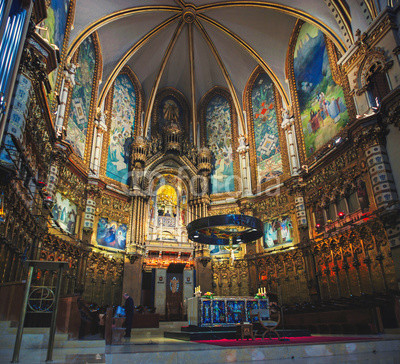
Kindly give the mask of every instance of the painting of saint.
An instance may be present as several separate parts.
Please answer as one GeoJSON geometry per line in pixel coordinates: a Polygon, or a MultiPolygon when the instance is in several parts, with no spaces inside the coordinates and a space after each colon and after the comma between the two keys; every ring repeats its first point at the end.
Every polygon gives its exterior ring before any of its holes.
{"type": "Polygon", "coordinates": [[[290,216],[282,216],[282,217],[268,221],[264,223],[264,248],[270,248],[282,244],[289,243],[293,242],[293,229],[292,222],[290,216]]]}
{"type": "Polygon", "coordinates": [[[298,37],[294,53],[294,72],[301,116],[302,127],[305,140],[305,146],[307,158],[312,155],[330,140],[348,123],[349,119],[348,111],[345,102],[343,90],[333,79],[327,50],[324,35],[319,29],[305,22],[301,28],[298,37]]]}
{"type": "Polygon", "coordinates": [[[75,234],[75,228],[77,216],[77,206],[69,201],[68,199],[64,198],[61,194],[57,192],[55,197],[55,201],[54,205],[52,209],[52,215],[54,220],[58,222],[62,229],[71,234],[75,234]]]}
{"type": "Polygon", "coordinates": [[[206,133],[208,146],[213,153],[214,158],[213,163],[213,169],[211,177],[211,193],[233,192],[235,188],[234,183],[233,161],[232,142],[231,117],[230,110],[230,104],[224,97],[217,95],[211,99],[206,108],[206,133]]]}
{"type": "Polygon", "coordinates": [[[225,323],[225,301],[223,300],[213,300],[212,304],[212,308],[213,312],[212,311],[213,319],[213,323],[225,323]]]}
{"type": "Polygon", "coordinates": [[[107,218],[100,218],[97,227],[97,234],[96,236],[97,244],[105,247],[117,249],[124,250],[126,245],[126,240],[127,228],[126,224],[119,224],[115,221],[109,222],[107,218]]]}
{"type": "Polygon", "coordinates": [[[134,86],[128,75],[122,74],[116,78],[114,85],[114,89],[112,110],[111,119],[110,140],[108,152],[106,176],[121,183],[128,184],[128,178],[130,154],[135,122],[136,106],[136,96],[134,86]]]}
{"type": "Polygon", "coordinates": [[[251,95],[251,104],[254,127],[254,132],[258,178],[256,183],[260,184],[282,174],[283,172],[277,119],[275,107],[273,82],[266,73],[261,73],[257,78],[254,84],[251,95]]]}
{"type": "Polygon", "coordinates": [[[84,155],[89,117],[90,105],[92,93],[94,72],[96,59],[96,54],[92,36],[90,36],[84,40],[78,49],[78,62],[79,66],[76,71],[75,79],[76,83],[72,92],[70,112],[68,117],[67,136],[66,141],[70,143],[75,153],[83,160],[84,155]]]}

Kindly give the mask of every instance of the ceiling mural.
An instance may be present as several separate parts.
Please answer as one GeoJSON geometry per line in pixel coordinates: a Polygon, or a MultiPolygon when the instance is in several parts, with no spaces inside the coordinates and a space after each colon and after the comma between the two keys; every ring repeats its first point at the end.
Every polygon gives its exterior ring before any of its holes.
{"type": "Polygon", "coordinates": [[[86,138],[88,129],[91,100],[96,59],[96,53],[92,35],[91,37],[90,35],[81,45],[78,50],[77,62],[79,66],[76,71],[75,80],[76,84],[73,89],[71,99],[70,110],[68,119],[67,134],[66,141],[70,143],[75,153],[83,160],[85,150],[86,138]]]}
{"type": "Polygon", "coordinates": [[[266,73],[261,73],[257,78],[253,86],[251,94],[251,105],[255,146],[256,151],[257,171],[258,176],[257,183],[261,184],[269,180],[282,174],[283,172],[278,126],[274,96],[274,86],[272,81],[266,73]]]}
{"type": "Polygon", "coordinates": [[[128,184],[128,180],[130,153],[135,124],[136,108],[136,94],[134,86],[131,80],[127,74],[122,74],[117,77],[114,85],[114,89],[112,107],[110,133],[110,140],[108,150],[107,164],[106,171],[106,176],[123,184],[128,184]]]}
{"type": "Polygon", "coordinates": [[[233,157],[232,146],[232,139],[231,116],[230,104],[227,99],[220,95],[215,95],[206,106],[205,115],[206,133],[208,146],[213,153],[214,157],[213,162],[213,169],[211,177],[211,194],[217,193],[230,192],[235,190],[234,179],[233,157]]]}
{"type": "Polygon", "coordinates": [[[306,153],[307,157],[313,154],[330,140],[348,123],[349,119],[348,111],[345,102],[343,90],[333,79],[329,58],[324,36],[321,31],[309,24],[304,23],[299,32],[294,52],[294,72],[301,116],[301,123],[304,136],[306,153]]]}

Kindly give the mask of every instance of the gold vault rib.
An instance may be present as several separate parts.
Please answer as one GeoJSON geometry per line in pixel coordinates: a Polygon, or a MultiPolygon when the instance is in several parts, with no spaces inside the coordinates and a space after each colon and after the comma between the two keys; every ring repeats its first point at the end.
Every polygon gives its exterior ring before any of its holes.
{"type": "Polygon", "coordinates": [[[289,105],[289,99],[279,79],[261,56],[249,45],[233,32],[218,22],[214,20],[203,14],[199,14],[198,17],[199,17],[211,24],[222,31],[229,36],[234,40],[251,55],[271,78],[277,87],[284,101],[287,106],[289,105]]]}
{"type": "Polygon", "coordinates": [[[170,42],[163,57],[159,72],[154,83],[151,93],[146,111],[145,121],[144,126],[143,135],[146,136],[150,120],[156,94],[159,84],[167,63],[170,56],[173,48],[180,34],[185,23],[181,20],[178,25],[170,42]]]}
{"type": "Polygon", "coordinates": [[[201,23],[196,19],[195,22],[196,25],[199,29],[202,35],[207,43],[217,62],[223,74],[228,87],[231,94],[238,118],[239,118],[243,131],[247,130],[246,129],[244,122],[238,97],[237,96],[236,91],[231,80],[228,72],[225,67],[221,58],[215,46],[201,23]]]}
{"type": "Polygon", "coordinates": [[[193,135],[193,141],[196,146],[197,144],[197,113],[196,100],[195,77],[194,57],[193,36],[193,25],[191,22],[188,26],[188,33],[189,49],[190,71],[190,81],[191,91],[192,111],[192,115],[193,135]]]}

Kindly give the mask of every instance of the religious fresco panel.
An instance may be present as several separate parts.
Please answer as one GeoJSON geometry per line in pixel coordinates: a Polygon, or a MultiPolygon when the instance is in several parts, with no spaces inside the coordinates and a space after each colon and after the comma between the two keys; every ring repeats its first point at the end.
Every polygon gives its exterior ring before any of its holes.
{"type": "Polygon", "coordinates": [[[206,133],[208,146],[213,154],[213,170],[211,176],[210,189],[212,194],[235,191],[234,180],[232,137],[230,105],[227,99],[219,95],[215,95],[211,100],[206,107],[205,119],[206,125],[206,133]]]}
{"type": "Polygon", "coordinates": [[[111,119],[110,140],[108,150],[106,176],[121,183],[128,184],[128,180],[130,153],[134,130],[136,110],[136,95],[134,86],[128,75],[122,74],[116,78],[114,85],[114,89],[111,119]]]}
{"type": "Polygon", "coordinates": [[[272,81],[266,73],[261,73],[257,78],[252,89],[251,96],[251,102],[254,127],[254,133],[257,167],[257,174],[258,176],[257,183],[261,184],[269,180],[282,174],[283,171],[277,117],[275,108],[274,91],[274,86],[272,81]]]}
{"type": "MultiPolygon", "coordinates": [[[[40,33],[44,38],[48,40],[50,44],[55,44],[59,48],[60,54],[63,48],[64,38],[66,31],[66,27],[68,16],[68,12],[70,1],[50,0],[49,5],[47,9],[47,17],[41,24],[42,28],[47,28],[43,31],[40,31],[40,33]]],[[[54,90],[57,74],[57,69],[49,74],[49,81],[52,88],[54,90]]],[[[53,94],[48,97],[52,98],[53,94]]]]}
{"type": "Polygon", "coordinates": [[[89,120],[90,104],[93,86],[93,80],[95,68],[96,56],[95,48],[92,36],[90,36],[85,39],[78,49],[78,58],[77,62],[79,65],[76,72],[75,79],[76,84],[73,89],[72,93],[70,110],[68,119],[67,134],[66,142],[70,143],[75,153],[83,160],[84,155],[87,132],[89,120]]]}
{"type": "Polygon", "coordinates": [[[301,123],[305,141],[306,156],[309,157],[335,136],[349,122],[349,117],[342,88],[333,79],[326,45],[323,33],[315,27],[305,22],[300,29],[294,53],[294,73],[297,91],[301,117],[301,123]]]}
{"type": "Polygon", "coordinates": [[[61,228],[71,234],[74,234],[75,230],[75,226],[77,217],[77,206],[57,192],[55,198],[54,205],[52,209],[52,215],[54,220],[57,221],[61,228]]]}
{"type": "Polygon", "coordinates": [[[278,245],[282,244],[291,243],[294,241],[293,228],[291,217],[286,215],[279,218],[268,221],[264,223],[264,248],[271,248],[278,245]]]}
{"type": "Polygon", "coordinates": [[[124,250],[126,246],[127,226],[126,224],[121,224],[115,221],[111,221],[107,218],[102,217],[99,220],[97,227],[97,233],[96,238],[97,244],[108,248],[112,248],[117,249],[124,250]]]}

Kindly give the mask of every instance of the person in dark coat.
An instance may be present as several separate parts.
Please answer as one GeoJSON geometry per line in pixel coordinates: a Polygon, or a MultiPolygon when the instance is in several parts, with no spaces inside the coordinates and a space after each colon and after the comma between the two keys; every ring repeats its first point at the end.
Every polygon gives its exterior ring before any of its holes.
{"type": "Polygon", "coordinates": [[[126,330],[124,338],[125,337],[130,338],[131,336],[131,330],[133,317],[134,311],[134,302],[132,298],[126,293],[125,292],[123,296],[125,300],[125,307],[124,305],[126,317],[126,330]]]}

